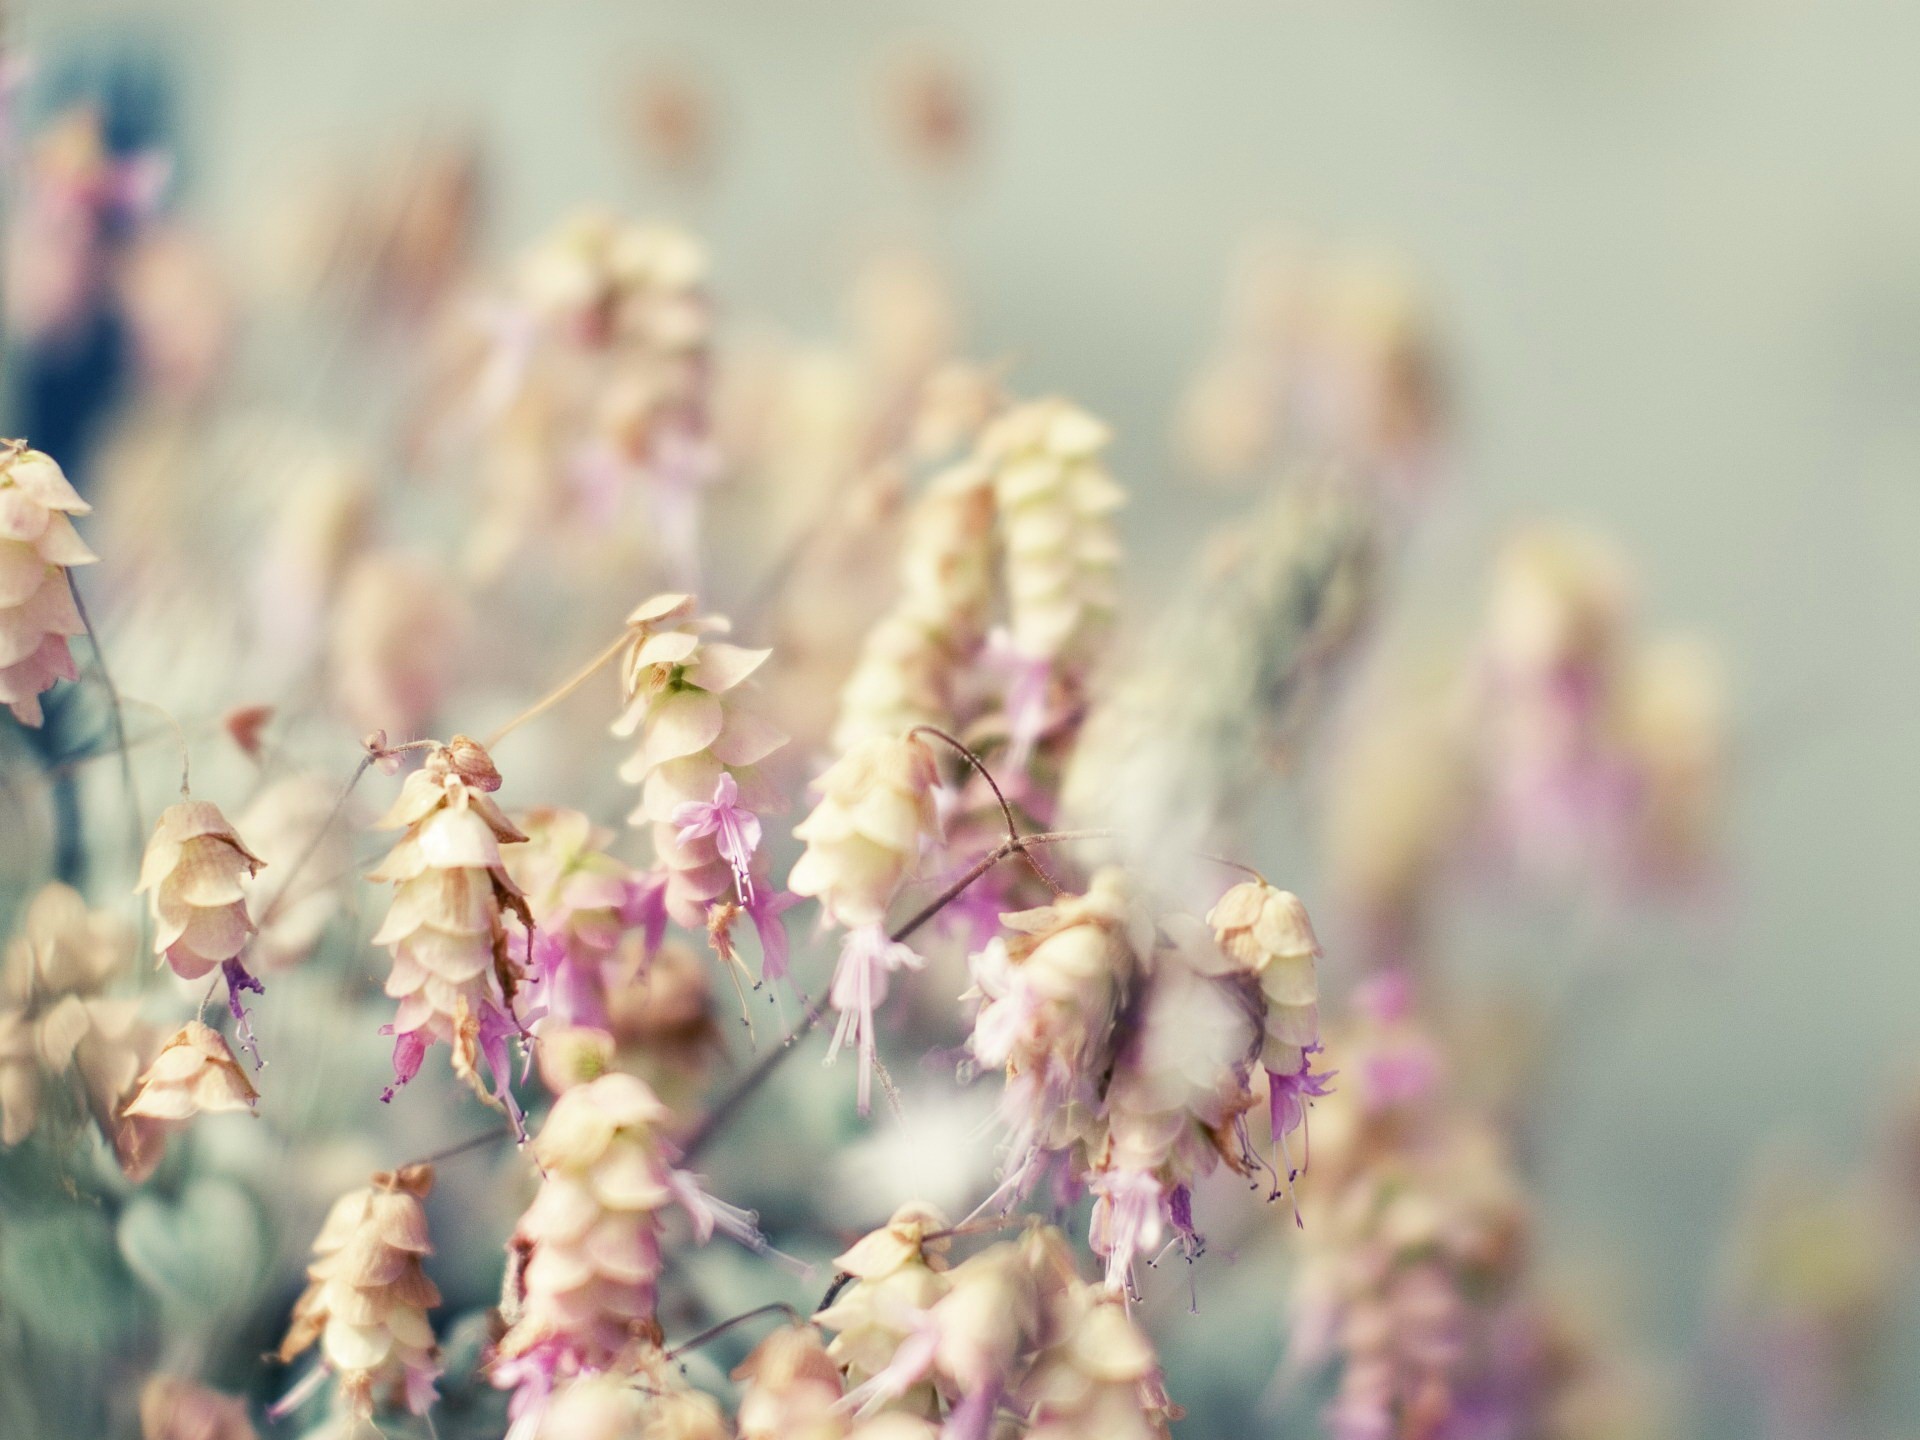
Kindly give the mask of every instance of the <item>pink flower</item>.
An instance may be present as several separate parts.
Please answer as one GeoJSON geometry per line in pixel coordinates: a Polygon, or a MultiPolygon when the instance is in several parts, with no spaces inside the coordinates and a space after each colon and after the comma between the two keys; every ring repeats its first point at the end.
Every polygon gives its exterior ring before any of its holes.
{"type": "Polygon", "coordinates": [[[750,869],[752,857],[762,838],[762,826],[759,817],[739,803],[739,787],[732,772],[723,770],[716,783],[712,802],[689,801],[676,806],[672,815],[681,843],[688,844],[708,836],[715,837],[717,849],[732,869],[741,900],[750,906],[755,898],[750,869]]]}
{"type": "Polygon", "coordinates": [[[1162,1186],[1150,1173],[1136,1170],[1115,1170],[1096,1175],[1089,1186],[1096,1196],[1091,1237],[1094,1251],[1105,1255],[1107,1262],[1106,1284],[1117,1290],[1125,1286],[1136,1257],[1142,1250],[1157,1244],[1163,1231],[1162,1186]]]}
{"type": "Polygon", "coordinates": [[[871,1084],[876,1052],[873,1011],[886,997],[890,973],[901,968],[919,970],[926,962],[908,946],[891,940],[877,924],[851,930],[843,945],[829,993],[829,1001],[841,1015],[826,1059],[831,1063],[845,1044],[857,1046],[861,1065],[857,1092],[858,1110],[863,1116],[870,1113],[871,1084]]]}

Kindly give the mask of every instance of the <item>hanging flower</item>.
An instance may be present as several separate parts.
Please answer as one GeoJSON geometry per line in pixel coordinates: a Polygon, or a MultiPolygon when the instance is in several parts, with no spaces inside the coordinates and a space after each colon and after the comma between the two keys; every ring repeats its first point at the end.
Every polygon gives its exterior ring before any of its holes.
{"type": "Polygon", "coordinates": [[[249,883],[264,862],[247,847],[218,808],[210,802],[182,801],[163,811],[143,857],[137,893],[147,893],[155,926],[154,951],[184,980],[198,980],[218,967],[226,983],[229,1006],[249,1051],[254,1051],[250,1021],[240,997],[244,992],[264,989],[240,958],[255,932],[246,901],[249,883]]]}
{"type": "Polygon", "coordinates": [[[410,775],[379,828],[405,830],[401,839],[367,878],[396,885],[394,899],[372,943],[391,948],[394,961],[384,991],[401,1003],[392,1026],[396,1088],[413,1078],[431,1044],[448,1043],[456,1073],[519,1126],[519,1107],[512,1094],[508,1042],[522,1030],[513,1007],[523,974],[513,959],[503,915],[509,910],[531,929],[525,898],[507,871],[499,846],[526,841],[489,795],[501,781],[484,749],[462,735],[433,749],[422,768],[410,775]]]}
{"type": "Polygon", "coordinates": [[[171,1037],[138,1082],[133,1098],[124,1106],[123,1114],[179,1123],[202,1113],[253,1112],[259,1097],[223,1037],[200,1021],[191,1021],[171,1037]]]}
{"type": "Polygon", "coordinates": [[[156,1374],[146,1382],[140,1393],[139,1406],[142,1440],[258,1440],[244,1401],[173,1376],[156,1374]]]}
{"type": "Polygon", "coordinates": [[[43,720],[38,696],[61,679],[78,679],[67,641],[86,630],[70,589],[69,569],[98,559],[79,537],[68,517],[91,512],[54,460],[21,441],[0,442],[0,699],[21,723],[37,727],[43,720]]]}
{"type": "Polygon", "coordinates": [[[791,901],[765,879],[760,815],[779,804],[779,794],[758,768],[786,744],[786,737],[752,710],[750,678],[771,652],[746,649],[707,638],[728,628],[724,618],[695,616],[693,597],[666,593],[641,604],[628,618],[630,641],[621,661],[624,710],[613,733],[641,736],[640,750],[621,768],[621,778],[642,785],[641,803],[629,818],[634,825],[648,825],[665,884],[664,904],[674,922],[690,930],[705,929],[713,907],[736,903],[750,915],[761,938],[763,979],[777,979],[786,972],[786,938],[779,916],[791,901]]]}
{"type": "Polygon", "coordinates": [[[294,1308],[291,1326],[278,1354],[287,1363],[318,1342],[321,1362],[269,1412],[276,1420],[301,1404],[331,1373],[355,1418],[369,1419],[384,1390],[397,1391],[412,1414],[425,1415],[434,1398],[440,1355],[425,1313],[440,1303],[439,1291],[421,1270],[423,1258],[432,1253],[422,1201],[434,1183],[430,1166],[414,1164],[399,1171],[376,1173],[369,1188],[348,1193],[335,1203],[314,1243],[315,1259],[308,1269],[309,1283],[294,1308]]]}

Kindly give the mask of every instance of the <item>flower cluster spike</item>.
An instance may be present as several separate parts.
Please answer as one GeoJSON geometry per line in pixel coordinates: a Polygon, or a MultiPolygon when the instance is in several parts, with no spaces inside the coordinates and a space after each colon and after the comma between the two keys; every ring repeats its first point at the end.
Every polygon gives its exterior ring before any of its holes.
{"type": "Polygon", "coordinates": [[[515,1390],[511,1413],[532,1434],[556,1386],[573,1377],[636,1363],[658,1349],[661,1337],[656,1311],[664,1212],[676,1205],[686,1212],[702,1242],[718,1227],[756,1240],[749,1219],[701,1193],[695,1178],[674,1167],[675,1152],[662,1131],[671,1114],[645,1083],[630,1075],[612,1071],[562,1093],[532,1144],[544,1176],[535,1200],[514,1231],[507,1331],[499,1342],[492,1373],[495,1385],[515,1390]]]}
{"type": "Polygon", "coordinates": [[[865,739],[901,735],[920,723],[959,728],[959,685],[984,642],[993,594],[994,497],[991,472],[978,463],[963,463],[937,476],[909,513],[900,555],[900,590],[893,606],[865,637],[857,664],[842,687],[833,743],[842,753],[865,739]]]}
{"type": "Polygon", "coordinates": [[[433,1185],[432,1168],[422,1164],[373,1175],[371,1186],[345,1194],[333,1205],[315,1241],[307,1288],[296,1303],[289,1331],[277,1353],[287,1363],[318,1343],[321,1363],[273,1409],[276,1417],[299,1405],[331,1373],[354,1417],[368,1419],[386,1391],[396,1392],[414,1415],[425,1414],[433,1401],[439,1369],[438,1349],[425,1312],[439,1304],[440,1293],[421,1268],[424,1257],[432,1253],[422,1201],[433,1185]]]}
{"type": "Polygon", "coordinates": [[[643,603],[628,616],[629,642],[620,662],[624,711],[612,728],[618,736],[640,735],[640,749],[621,767],[620,777],[643,788],[629,823],[648,826],[665,884],[665,908],[675,923],[695,931],[708,927],[715,907],[738,905],[752,918],[762,946],[762,978],[777,979],[786,972],[787,944],[780,914],[791,902],[766,879],[760,815],[778,805],[779,795],[758,768],[786,743],[786,736],[752,709],[750,678],[771,654],[708,638],[729,628],[721,617],[696,617],[691,595],[661,594],[643,603]]]}
{"type": "Polygon", "coordinates": [[[845,1380],[815,1325],[792,1324],[775,1329],[732,1371],[732,1378],[744,1383],[737,1415],[737,1440],[844,1440],[849,1424],[840,1404],[845,1394],[845,1380]]]}
{"type": "Polygon", "coordinates": [[[913,950],[890,939],[884,927],[888,907],[917,862],[923,846],[938,834],[934,797],[938,775],[931,748],[917,735],[869,738],[850,750],[814,782],[819,802],[793,832],[807,847],[788,875],[793,894],[818,898],[824,920],[848,930],[828,996],[840,1017],[828,1059],[851,1043],[859,1053],[858,1106],[863,1115],[870,1109],[871,1079],[876,1059],[874,1012],[886,997],[890,974],[901,968],[919,969],[923,962],[913,950]]]}
{"type": "MultiPolygon", "coordinates": [[[[948,1220],[936,1207],[912,1201],[897,1210],[885,1226],[867,1235],[834,1261],[837,1271],[855,1278],[829,1306],[816,1313],[814,1322],[835,1334],[826,1351],[855,1387],[866,1384],[888,1368],[899,1350],[914,1332],[914,1317],[929,1310],[948,1290],[945,1255],[950,1242],[933,1236],[950,1228],[948,1220]]],[[[886,1398],[890,1407],[925,1416],[937,1414],[937,1397],[930,1385],[900,1389],[886,1398]]]]}
{"type": "Polygon", "coordinates": [[[456,736],[449,744],[432,747],[423,766],[409,776],[380,827],[405,833],[367,878],[396,886],[391,905],[372,943],[390,948],[393,961],[384,992],[400,1002],[393,1024],[395,1087],[410,1081],[433,1043],[450,1045],[454,1069],[483,1098],[503,1109],[518,1128],[520,1111],[511,1089],[510,1039],[522,1031],[514,1005],[523,975],[514,960],[503,913],[511,911],[526,928],[532,924],[523,894],[508,873],[499,847],[526,839],[490,797],[502,782],[485,749],[465,736],[456,736]]]}
{"type": "Polygon", "coordinates": [[[0,700],[23,725],[40,726],[43,717],[38,696],[61,679],[78,679],[68,641],[86,629],[69,586],[69,569],[97,560],[76,532],[68,516],[88,514],[91,507],[74,491],[56,461],[19,441],[0,442],[0,700]]]}

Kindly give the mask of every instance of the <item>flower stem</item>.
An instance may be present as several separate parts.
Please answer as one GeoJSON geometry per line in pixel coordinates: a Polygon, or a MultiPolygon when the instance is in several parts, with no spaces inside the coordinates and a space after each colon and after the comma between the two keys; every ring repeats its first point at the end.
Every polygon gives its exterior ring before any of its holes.
{"type": "MultiPolygon", "coordinates": [[[[928,734],[940,740],[959,754],[982,778],[994,794],[1006,822],[1010,842],[1018,842],[1020,834],[1011,806],[1000,786],[982,759],[968,746],[945,730],[930,724],[919,724],[909,730],[908,735],[928,734]]],[[[1057,895],[1063,893],[1060,886],[1034,856],[1022,850],[1022,857],[1038,877],[1057,895]]]]}
{"type": "Polygon", "coordinates": [[[622,651],[629,642],[629,635],[624,632],[580,670],[555,689],[495,730],[483,743],[489,752],[513,731],[563,701],[589,680],[622,651]]]}

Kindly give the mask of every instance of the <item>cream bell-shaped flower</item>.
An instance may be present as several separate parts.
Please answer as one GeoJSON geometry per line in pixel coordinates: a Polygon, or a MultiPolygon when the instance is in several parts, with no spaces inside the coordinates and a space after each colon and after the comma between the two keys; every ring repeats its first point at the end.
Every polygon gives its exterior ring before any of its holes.
{"type": "Polygon", "coordinates": [[[1153,942],[1153,924],[1122,869],[1108,866],[1095,874],[1084,895],[1066,895],[1041,908],[1001,916],[1007,932],[970,960],[974,985],[965,998],[981,999],[967,1046],[977,1063],[1006,1075],[999,1113],[1009,1135],[1005,1182],[994,1199],[1018,1199],[1030,1191],[1049,1161],[1082,1140],[1111,1063],[1117,1019],[1136,985],[1153,942]]]}
{"type": "Polygon", "coordinates": [[[771,653],[711,639],[729,628],[723,617],[697,617],[692,596],[662,593],[641,604],[628,617],[629,642],[621,660],[623,712],[612,728],[616,736],[640,736],[640,748],[619,770],[622,779],[642,786],[641,802],[628,819],[648,827],[665,885],[665,908],[675,923],[696,931],[706,926],[714,907],[737,903],[750,916],[760,937],[763,978],[777,979],[786,971],[787,943],[779,915],[790,902],[765,877],[761,814],[778,806],[781,795],[759,769],[788,740],[753,709],[751,678],[771,653]]]}
{"type": "Polygon", "coordinates": [[[543,1183],[511,1240],[506,1332],[497,1345],[492,1382],[515,1391],[510,1407],[519,1434],[535,1434],[554,1387],[574,1376],[608,1370],[659,1349],[661,1336],[656,1309],[664,1218],[670,1205],[684,1209],[700,1242],[719,1227],[753,1245],[762,1244],[748,1217],[702,1193],[695,1178],[674,1167],[675,1152],[662,1130],[671,1114],[644,1082],[629,1074],[611,1072],[562,1092],[532,1145],[543,1183]]]}
{"type": "MultiPolygon", "coordinates": [[[[886,1226],[867,1235],[834,1261],[837,1271],[854,1277],[829,1306],[814,1315],[814,1322],[834,1334],[826,1352],[854,1387],[865,1383],[886,1370],[923,1315],[945,1294],[949,1284],[945,1255],[950,1243],[941,1233],[951,1228],[948,1219],[934,1207],[912,1201],[896,1210],[886,1226]]],[[[937,1395],[930,1384],[916,1383],[890,1396],[888,1404],[910,1413],[931,1417],[937,1414],[937,1395]]]]}
{"type": "Polygon", "coordinates": [[[1032,1423],[1027,1435],[1051,1440],[1167,1440],[1170,1413],[1153,1344],[1129,1314],[1124,1296],[1079,1282],[1077,1278],[1048,1299],[1046,1329],[1051,1342],[1037,1355],[1017,1394],[1032,1423]]]}
{"type": "Polygon", "coordinates": [[[86,629],[69,586],[69,570],[97,559],[80,538],[68,517],[90,513],[90,507],[72,488],[57,462],[17,440],[0,443],[0,700],[23,725],[40,726],[43,717],[38,697],[61,679],[79,678],[67,642],[86,629]]]}
{"type": "Polygon", "coordinates": [[[917,861],[923,845],[939,833],[934,798],[938,775],[931,748],[917,735],[874,737],[855,746],[816,781],[817,805],[793,832],[807,847],[788,875],[788,887],[795,894],[819,899],[824,920],[848,929],[828,996],[840,1017],[827,1057],[830,1062],[849,1043],[859,1054],[858,1107],[863,1116],[870,1108],[872,1074],[877,1062],[874,1014],[887,995],[890,974],[901,968],[918,969],[924,962],[913,950],[888,938],[884,925],[887,907],[917,861]]]}
{"type": "Polygon", "coordinates": [[[396,886],[391,905],[372,943],[390,948],[393,958],[384,993],[400,1002],[393,1025],[395,1088],[413,1078],[431,1044],[448,1043],[454,1069],[483,1099],[505,1111],[518,1128],[520,1111],[511,1091],[510,1039],[522,1031],[513,1006],[522,976],[512,957],[504,915],[509,910],[531,929],[525,898],[509,874],[499,847],[526,840],[490,796],[501,780],[482,746],[458,735],[449,744],[431,749],[424,765],[409,776],[379,828],[405,832],[367,879],[396,886]]]}
{"type": "Polygon", "coordinates": [[[1267,1074],[1271,1139],[1278,1146],[1301,1125],[1310,1099],[1325,1095],[1330,1073],[1312,1073],[1312,1057],[1321,1050],[1316,963],[1322,953],[1303,903],[1295,895],[1259,880],[1238,883],[1223,894],[1207,916],[1223,955],[1258,984],[1264,1011],[1264,1031],[1260,1061],[1267,1074]]]}
{"type": "Polygon", "coordinates": [[[169,1122],[185,1122],[197,1114],[253,1111],[259,1097],[223,1037],[196,1019],[175,1032],[139,1080],[134,1095],[123,1108],[123,1114],[169,1122]]]}
{"type": "Polygon", "coordinates": [[[376,1173],[369,1188],[350,1192],[335,1203],[315,1241],[308,1286],[295,1305],[290,1329],[278,1353],[286,1363],[318,1343],[320,1364],[269,1412],[276,1420],[304,1401],[330,1373],[355,1418],[368,1419],[387,1391],[396,1393],[414,1415],[425,1414],[432,1402],[440,1369],[438,1349],[425,1312],[439,1304],[439,1291],[422,1271],[422,1260],[432,1253],[422,1201],[434,1183],[431,1166],[413,1164],[398,1171],[376,1173]]]}
{"type": "Polygon", "coordinates": [[[255,931],[246,902],[248,883],[264,862],[247,847],[216,804],[188,800],[175,804],[162,813],[144,855],[136,893],[146,893],[155,925],[154,950],[182,979],[197,980],[217,968],[235,965],[255,931]]]}
{"type": "Polygon", "coordinates": [[[717,1403],[709,1396],[692,1389],[667,1366],[655,1362],[634,1375],[598,1374],[572,1380],[556,1391],[534,1429],[510,1428],[507,1440],[654,1440],[734,1440],[717,1403]]]}

